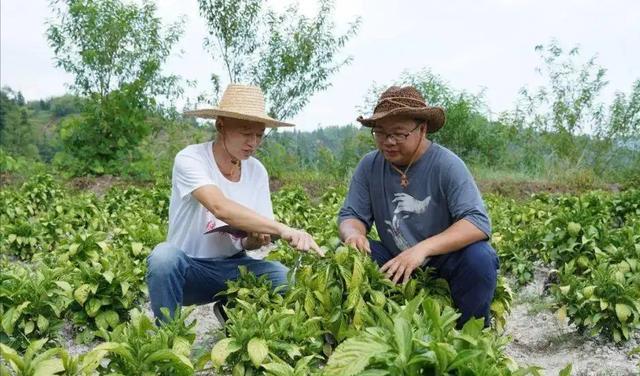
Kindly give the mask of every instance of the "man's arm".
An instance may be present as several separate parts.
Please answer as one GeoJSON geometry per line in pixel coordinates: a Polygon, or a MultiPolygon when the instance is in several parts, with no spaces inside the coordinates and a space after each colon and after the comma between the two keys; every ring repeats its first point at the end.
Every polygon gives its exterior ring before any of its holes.
{"type": "Polygon", "coordinates": [[[461,219],[453,224],[443,232],[420,242],[413,247],[418,249],[426,257],[430,257],[450,253],[461,249],[469,245],[478,241],[487,239],[487,235],[473,224],[465,219],[461,219]]]}
{"type": "Polygon", "coordinates": [[[205,185],[193,191],[192,195],[208,210],[217,218],[234,227],[250,232],[264,234],[277,234],[290,243],[294,247],[300,250],[307,250],[311,249],[322,255],[322,251],[310,235],[304,231],[292,228],[283,224],[260,215],[252,210],[227,198],[221,190],[215,186],[211,185],[205,185]]]}
{"type": "Polygon", "coordinates": [[[341,222],[339,228],[340,239],[347,245],[353,246],[360,251],[370,253],[370,249],[369,242],[366,236],[367,233],[365,224],[359,220],[354,218],[348,218],[341,222]]]}
{"type": "Polygon", "coordinates": [[[464,219],[460,219],[440,234],[431,237],[420,242],[414,246],[402,252],[382,266],[381,271],[396,283],[401,279],[407,283],[411,274],[417,267],[421,266],[428,257],[446,254],[457,251],[475,242],[482,240],[487,239],[487,235],[472,223],[464,219]]]}

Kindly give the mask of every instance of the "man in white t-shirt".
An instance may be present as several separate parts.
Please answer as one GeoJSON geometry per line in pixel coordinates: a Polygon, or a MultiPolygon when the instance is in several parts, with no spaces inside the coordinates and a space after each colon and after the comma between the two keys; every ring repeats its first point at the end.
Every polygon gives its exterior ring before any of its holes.
{"type": "Polygon", "coordinates": [[[307,232],[287,226],[274,220],[267,172],[263,165],[252,156],[261,142],[266,127],[293,126],[270,118],[265,111],[264,97],[259,87],[233,84],[226,89],[217,108],[189,111],[187,115],[216,119],[217,141],[188,146],[179,152],[175,158],[172,175],[172,188],[169,211],[169,227],[167,241],[156,246],[148,258],[147,280],[152,309],[157,319],[166,320],[159,308],[167,307],[172,318],[176,308],[183,305],[202,304],[212,302],[216,294],[225,289],[226,281],[236,279],[239,274],[238,266],[243,265],[256,276],[267,275],[274,288],[286,283],[288,268],[277,262],[253,259],[247,256],[245,250],[256,249],[271,242],[271,236],[278,236],[300,251],[312,250],[322,255],[322,251],[307,232]],[[237,231],[218,231],[229,226],[237,231]]]}

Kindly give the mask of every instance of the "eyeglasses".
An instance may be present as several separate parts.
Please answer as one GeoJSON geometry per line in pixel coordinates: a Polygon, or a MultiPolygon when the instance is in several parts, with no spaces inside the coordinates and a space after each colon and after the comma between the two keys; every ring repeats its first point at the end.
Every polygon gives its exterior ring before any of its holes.
{"type": "Polygon", "coordinates": [[[389,139],[390,139],[396,143],[401,143],[405,142],[410,134],[420,127],[421,124],[418,124],[415,128],[406,133],[391,133],[389,134],[375,129],[371,129],[371,133],[376,141],[381,143],[389,139]]]}

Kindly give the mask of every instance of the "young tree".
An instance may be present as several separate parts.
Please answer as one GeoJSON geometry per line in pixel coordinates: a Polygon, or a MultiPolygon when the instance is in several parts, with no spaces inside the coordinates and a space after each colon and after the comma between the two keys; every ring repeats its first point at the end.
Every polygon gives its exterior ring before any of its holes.
{"type": "Polygon", "coordinates": [[[547,83],[533,91],[522,88],[521,112],[523,124],[543,134],[557,156],[569,162],[572,167],[590,166],[599,173],[605,168],[614,148],[639,130],[638,121],[640,106],[640,84],[636,83],[629,98],[621,93],[617,93],[613,102],[608,108],[600,99],[601,91],[609,84],[606,80],[606,69],[596,63],[596,55],[582,63],[576,62],[581,57],[578,46],[566,51],[555,40],[546,45],[537,45],[536,50],[545,64],[537,69],[547,83]]]}
{"type": "Polygon", "coordinates": [[[161,66],[182,34],[182,21],[163,29],[160,18],[156,16],[155,4],[145,0],[141,5],[114,0],[61,0],[50,3],[57,18],[49,22],[47,33],[49,44],[54,49],[56,65],[74,75],[73,90],[87,99],[82,116],[66,120],[61,126],[61,137],[64,153],[56,160],[70,162],[80,173],[90,171],[99,173],[117,170],[120,164],[133,158],[135,148],[149,131],[145,121],[145,114],[156,105],[154,98],[159,95],[173,95],[180,91],[176,76],[166,76],[161,73],[161,66]]]}
{"type": "MultiPolygon", "coordinates": [[[[338,34],[332,21],[333,3],[329,0],[320,0],[318,13],[310,19],[300,13],[297,5],[291,5],[282,12],[277,12],[264,6],[264,0],[199,0],[200,14],[206,19],[210,34],[205,40],[205,45],[210,51],[214,59],[221,59],[227,71],[230,82],[250,82],[261,87],[265,94],[270,105],[268,111],[271,116],[281,119],[291,118],[303,108],[314,93],[326,89],[330,84],[328,79],[344,65],[350,62],[350,58],[341,59],[336,56],[348,40],[356,34],[360,21],[359,17],[350,25],[344,34],[338,34]]],[[[213,75],[214,86],[219,84],[219,75],[213,75]]]]}

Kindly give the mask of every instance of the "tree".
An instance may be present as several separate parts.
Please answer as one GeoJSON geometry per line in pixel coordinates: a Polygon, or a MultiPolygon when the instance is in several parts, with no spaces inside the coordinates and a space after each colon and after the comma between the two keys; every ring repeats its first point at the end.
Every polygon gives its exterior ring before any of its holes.
{"type": "Polygon", "coordinates": [[[74,75],[73,88],[77,94],[87,99],[82,116],[65,120],[61,127],[62,154],[55,159],[68,167],[75,167],[77,174],[89,171],[96,173],[117,171],[118,166],[135,158],[135,148],[149,132],[149,128],[145,123],[145,115],[156,106],[155,97],[159,95],[176,95],[180,90],[177,77],[161,75],[161,66],[182,34],[182,21],[163,29],[160,18],[155,15],[157,9],[153,3],[144,0],[141,5],[113,0],[64,0],[51,2],[57,19],[49,22],[47,33],[48,40],[55,53],[55,61],[57,66],[74,75]]]}
{"type": "Polygon", "coordinates": [[[613,155],[611,150],[639,131],[640,93],[640,85],[637,80],[628,99],[623,93],[617,93],[612,104],[607,107],[600,99],[601,91],[609,84],[606,80],[606,69],[599,65],[595,55],[580,64],[580,52],[578,47],[574,47],[567,51],[561,47],[557,41],[553,40],[547,46],[539,45],[535,47],[544,64],[536,69],[547,83],[532,91],[525,88],[521,89],[520,115],[524,126],[532,128],[544,135],[558,157],[569,162],[571,167],[590,166],[598,173],[602,172],[613,155]]]}
{"type": "MultiPolygon", "coordinates": [[[[359,17],[350,25],[344,34],[337,34],[332,19],[333,3],[329,0],[320,0],[318,13],[312,18],[301,15],[297,5],[293,5],[280,12],[265,8],[262,0],[199,0],[200,14],[207,20],[209,35],[205,40],[205,45],[210,51],[215,60],[220,58],[226,69],[230,82],[250,82],[261,87],[265,94],[270,105],[268,111],[271,116],[280,119],[291,118],[303,108],[314,93],[326,89],[329,85],[329,77],[344,65],[350,62],[350,58],[339,59],[336,55],[349,39],[356,34],[360,21],[359,17]]],[[[219,75],[213,74],[214,85],[219,85],[219,75]]]]}

